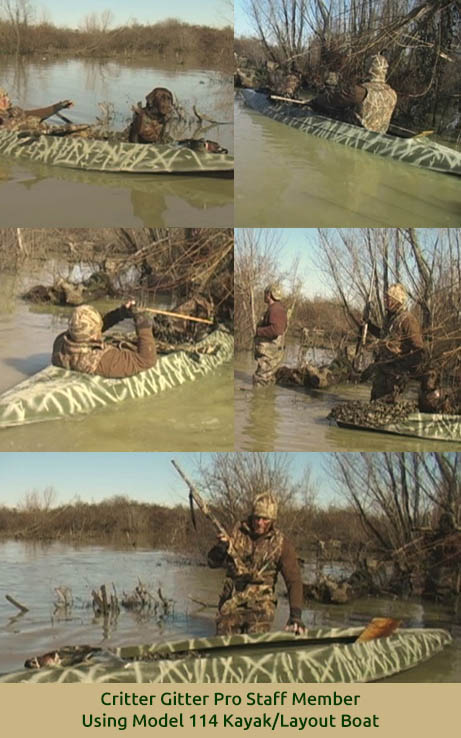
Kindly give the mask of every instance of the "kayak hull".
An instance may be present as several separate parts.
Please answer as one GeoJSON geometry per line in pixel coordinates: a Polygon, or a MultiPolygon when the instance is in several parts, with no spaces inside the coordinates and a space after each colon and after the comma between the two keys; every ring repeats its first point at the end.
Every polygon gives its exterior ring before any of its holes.
{"type": "Polygon", "coordinates": [[[171,683],[242,683],[250,682],[273,683],[343,683],[375,681],[411,668],[435,655],[451,642],[451,636],[442,629],[404,629],[384,638],[361,643],[343,643],[339,641],[357,637],[362,629],[335,629],[309,630],[308,636],[300,637],[287,633],[276,633],[192,639],[150,646],[129,647],[116,649],[112,652],[102,652],[99,656],[100,662],[79,664],[68,667],[56,666],[33,670],[26,670],[0,676],[0,682],[71,682],[100,683],[104,682],[171,683]]]}
{"type": "Polygon", "coordinates": [[[0,155],[61,167],[101,172],[144,174],[164,174],[233,176],[234,160],[230,155],[194,151],[185,147],[155,144],[139,144],[93,140],[80,137],[43,135],[39,136],[21,137],[15,131],[0,131],[0,155]]]}
{"type": "Polygon", "coordinates": [[[273,119],[310,134],[344,145],[433,171],[461,176],[461,152],[431,141],[424,137],[402,138],[367,130],[363,128],[315,114],[302,106],[287,103],[271,101],[266,95],[244,88],[240,93],[249,107],[273,119]]]}
{"type": "Polygon", "coordinates": [[[118,404],[130,399],[143,399],[193,381],[212,372],[225,362],[233,359],[233,335],[224,330],[217,330],[186,351],[181,350],[160,356],[155,366],[134,376],[121,379],[109,379],[50,366],[20,383],[0,396],[0,428],[15,426],[51,420],[56,420],[88,414],[96,409],[118,404]]]}

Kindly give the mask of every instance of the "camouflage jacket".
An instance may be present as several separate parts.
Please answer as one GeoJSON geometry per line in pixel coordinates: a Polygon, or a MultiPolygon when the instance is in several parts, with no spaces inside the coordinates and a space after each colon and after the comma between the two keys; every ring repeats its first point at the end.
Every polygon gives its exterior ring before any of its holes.
{"type": "MultiPolygon", "coordinates": [[[[105,342],[104,339],[82,343],[73,341],[67,332],[61,334],[55,339],[52,355],[52,364],[63,368],[101,376],[109,378],[120,378],[132,376],[144,370],[151,368],[156,362],[156,348],[151,326],[137,329],[138,341],[136,349],[124,348],[119,348],[105,342]]],[[[108,313],[104,317],[102,330],[105,331],[126,317],[125,313],[120,308],[108,313]]]]}
{"type": "Polygon", "coordinates": [[[296,554],[293,546],[277,528],[273,527],[264,536],[254,536],[247,520],[236,525],[231,534],[233,544],[240,558],[249,569],[244,573],[237,573],[232,559],[227,553],[227,547],[219,543],[208,552],[208,563],[211,568],[225,567],[227,576],[220,604],[237,593],[248,593],[252,598],[271,599],[276,600],[275,589],[278,573],[281,572],[287,587],[290,609],[290,614],[294,617],[300,617],[303,599],[301,574],[296,554]]]}
{"type": "Polygon", "coordinates": [[[368,93],[360,104],[356,106],[355,113],[356,117],[362,126],[369,130],[381,133],[386,133],[389,127],[390,122],[397,100],[397,94],[389,85],[384,82],[370,82],[361,83],[368,93]]]}
{"type": "Polygon", "coordinates": [[[388,312],[384,326],[382,330],[374,324],[369,323],[369,330],[372,335],[382,339],[378,351],[378,361],[385,362],[390,366],[402,371],[412,369],[420,363],[423,356],[424,343],[420,326],[416,318],[410,313],[404,309],[393,312],[388,312]]]}

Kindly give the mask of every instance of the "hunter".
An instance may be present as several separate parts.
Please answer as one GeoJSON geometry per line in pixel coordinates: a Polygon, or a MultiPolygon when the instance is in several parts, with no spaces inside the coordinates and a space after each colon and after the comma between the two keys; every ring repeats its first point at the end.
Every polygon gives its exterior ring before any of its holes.
{"type": "Polygon", "coordinates": [[[47,125],[43,121],[62,110],[71,107],[74,103],[69,100],[65,100],[44,108],[25,110],[17,106],[13,106],[6,90],[0,87],[0,130],[4,129],[21,131],[22,130],[43,132],[47,132],[47,125]]]}
{"type": "Polygon", "coordinates": [[[257,367],[253,377],[253,383],[257,385],[267,385],[275,382],[275,372],[283,360],[284,346],[284,337],[288,323],[286,310],[281,303],[282,292],[278,284],[267,286],[264,292],[264,301],[268,307],[262,319],[257,326],[254,341],[254,356],[257,362],[257,367]]]}
{"type": "Polygon", "coordinates": [[[251,513],[247,519],[237,524],[229,537],[218,535],[218,543],[208,552],[208,563],[211,568],[226,567],[227,577],[220,597],[216,622],[216,631],[218,635],[238,633],[261,633],[269,631],[275,614],[277,602],[275,590],[278,573],[281,571],[287,587],[290,611],[286,629],[300,635],[306,631],[301,618],[303,591],[300,570],[294,547],[275,526],[278,508],[277,501],[271,492],[265,492],[255,497],[251,513]],[[228,551],[230,541],[244,568],[236,563],[228,551]]]}
{"type": "Polygon", "coordinates": [[[57,337],[53,346],[52,365],[88,374],[97,375],[109,378],[120,378],[129,377],[152,367],[156,362],[156,347],[152,329],[152,317],[141,310],[135,310],[135,301],[130,301],[103,316],[91,305],[80,305],[74,309],[69,320],[68,330],[57,337]],[[137,345],[131,344],[114,345],[104,339],[102,333],[126,318],[133,318],[136,327],[137,345]]]}
{"type": "Polygon", "coordinates": [[[330,83],[335,77],[334,73],[329,75],[325,89],[322,93],[311,101],[310,105],[314,110],[339,120],[358,125],[375,132],[386,133],[388,129],[397,101],[397,94],[386,82],[388,63],[384,56],[378,54],[372,57],[369,69],[369,81],[347,86],[334,85],[330,83]]]}
{"type": "Polygon", "coordinates": [[[403,285],[397,283],[389,287],[385,296],[386,315],[384,325],[381,329],[372,323],[368,323],[368,329],[371,334],[379,339],[375,363],[366,370],[366,374],[373,373],[373,381],[371,393],[371,400],[381,400],[391,403],[396,402],[405,389],[409,378],[420,377],[424,351],[424,344],[420,325],[416,317],[406,310],[407,294],[403,285]]]}

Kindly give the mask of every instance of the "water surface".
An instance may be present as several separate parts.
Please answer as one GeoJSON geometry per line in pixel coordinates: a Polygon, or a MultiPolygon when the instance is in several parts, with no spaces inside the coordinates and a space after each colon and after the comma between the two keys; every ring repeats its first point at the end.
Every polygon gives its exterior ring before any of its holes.
{"type": "Polygon", "coordinates": [[[362,152],[306,134],[248,109],[241,101],[237,101],[234,114],[236,126],[235,224],[239,226],[270,227],[361,227],[426,227],[459,226],[461,222],[461,181],[459,177],[425,171],[412,166],[362,152]]]}
{"type": "MultiPolygon", "coordinates": [[[[233,222],[233,181],[216,178],[196,177],[104,174],[69,170],[3,158],[0,167],[0,217],[3,226],[83,227],[100,226],[230,226],[233,222]]],[[[62,112],[75,123],[92,122],[103,115],[99,103],[111,103],[114,115],[113,128],[122,130],[131,118],[131,106],[139,101],[155,86],[164,86],[172,90],[189,116],[180,133],[181,137],[191,137],[196,127],[192,106],[220,122],[232,121],[232,82],[230,76],[220,71],[195,68],[173,67],[146,61],[99,61],[84,59],[49,59],[45,56],[40,60],[16,62],[7,56],[0,61],[0,76],[14,103],[26,108],[40,107],[65,99],[72,99],[76,106],[62,112]]],[[[232,152],[233,144],[233,125],[219,125],[206,132],[205,137],[219,141],[232,152]]]]}
{"type": "MultiPolygon", "coordinates": [[[[236,352],[234,359],[235,371],[235,450],[254,451],[421,451],[459,450],[459,444],[455,443],[424,440],[376,432],[369,432],[340,428],[328,421],[327,417],[333,407],[344,401],[359,400],[368,401],[370,396],[370,385],[336,385],[324,390],[307,390],[302,387],[284,387],[276,385],[254,388],[252,384],[252,375],[256,367],[252,352],[236,352]]],[[[317,351],[317,359],[321,362],[321,355],[317,351]]]]}
{"type": "MultiPolygon", "coordinates": [[[[21,669],[26,658],[66,645],[87,643],[100,646],[112,646],[149,643],[193,636],[208,636],[213,634],[217,599],[222,586],[223,572],[188,562],[183,556],[156,551],[147,547],[127,548],[105,545],[92,545],[77,547],[63,543],[46,544],[3,541],[0,545],[0,555],[3,563],[0,578],[0,672],[21,669]],[[108,623],[94,616],[91,606],[91,590],[99,588],[101,584],[115,584],[119,597],[123,591],[132,592],[139,578],[154,592],[160,586],[165,597],[175,599],[174,615],[162,621],[154,616],[140,616],[123,609],[116,622],[108,623]],[[56,600],[55,587],[66,586],[72,589],[74,605],[69,611],[58,610],[52,604],[56,600]],[[8,593],[30,609],[23,616],[4,598],[8,593]]],[[[451,608],[406,601],[365,598],[343,606],[305,605],[303,620],[309,627],[338,627],[361,626],[377,615],[401,618],[408,627],[443,627],[452,632],[455,643],[425,663],[393,677],[391,681],[408,682],[461,682],[461,629],[458,617],[451,608]]],[[[274,629],[283,629],[289,614],[282,583],[274,629]]],[[[196,550],[200,561],[204,561],[204,550],[196,550]]],[[[311,566],[305,566],[304,576],[308,576],[311,566]]]]}

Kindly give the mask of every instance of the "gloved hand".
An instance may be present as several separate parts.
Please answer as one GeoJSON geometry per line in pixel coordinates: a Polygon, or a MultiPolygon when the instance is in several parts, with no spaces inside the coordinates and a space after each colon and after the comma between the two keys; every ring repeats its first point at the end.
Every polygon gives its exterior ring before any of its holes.
{"type": "Polygon", "coordinates": [[[290,612],[290,615],[285,628],[286,631],[294,632],[295,634],[299,635],[307,633],[307,629],[302,621],[301,616],[301,611],[293,608],[290,612]]]}
{"type": "Polygon", "coordinates": [[[134,315],[134,310],[136,306],[136,301],[132,299],[128,300],[128,301],[121,305],[120,309],[120,313],[123,319],[132,318],[134,315]]]}
{"type": "Polygon", "coordinates": [[[133,317],[137,331],[143,328],[152,328],[153,319],[152,314],[142,310],[143,309],[139,309],[133,312],[133,317]]]}

